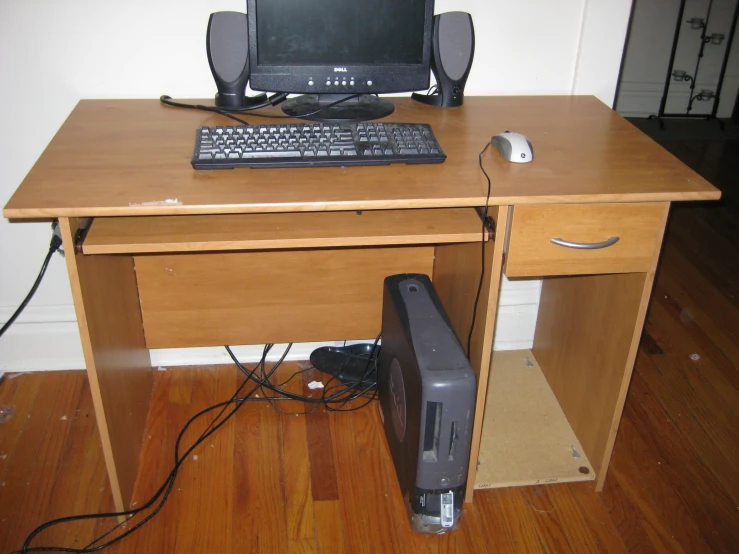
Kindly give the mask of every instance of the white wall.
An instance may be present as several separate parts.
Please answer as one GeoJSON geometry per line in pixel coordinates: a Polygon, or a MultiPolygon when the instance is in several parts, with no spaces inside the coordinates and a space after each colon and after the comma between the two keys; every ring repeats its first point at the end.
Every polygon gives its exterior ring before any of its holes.
{"type": "MultiPolygon", "coordinates": [[[[6,132],[0,133],[0,204],[4,205],[80,98],[144,98],[168,94],[174,97],[210,97],[215,92],[205,54],[205,29],[209,13],[222,10],[245,11],[245,0],[198,1],[194,0],[68,0],[64,2],[28,0],[0,2],[0,103],[6,132]]],[[[436,13],[461,9],[472,13],[476,31],[475,61],[466,92],[471,95],[554,94],[595,94],[610,106],[614,96],[631,0],[458,0],[436,0],[436,13]]],[[[83,362],[64,262],[58,255],[52,262],[44,282],[25,313],[0,341],[0,370],[82,368],[83,362]]],[[[33,282],[48,247],[50,232],[48,223],[12,223],[0,218],[0,323],[8,318],[33,282]]],[[[523,347],[531,344],[540,288],[536,281],[505,284],[495,348],[523,347]]],[[[155,364],[213,360],[212,351],[153,352],[155,364]]],[[[492,132],[505,128],[504,122],[490,122],[492,132]]],[[[307,345],[297,355],[311,351],[307,345]]]]}
{"type": "MultiPolygon", "coordinates": [[[[680,0],[636,0],[631,28],[624,58],[624,64],[616,107],[619,113],[626,116],[642,117],[657,114],[664,87],[679,8],[680,0]]],[[[681,21],[680,32],[673,68],[687,71],[690,75],[694,74],[700,43],[700,31],[691,29],[686,21],[694,17],[706,18],[710,0],[687,0],[681,21]]],[[[703,89],[716,90],[727,43],[725,39],[721,45],[706,44],[696,81],[696,93],[703,89]]],[[[726,70],[717,117],[731,117],[739,85],[739,36],[735,36],[726,70]]],[[[707,34],[723,33],[728,40],[733,13],[737,0],[713,0],[710,16],[707,27],[707,34]]],[[[689,83],[671,80],[665,111],[669,113],[685,113],[690,97],[689,83]]],[[[694,101],[692,114],[711,114],[714,101],[694,101]]]]}

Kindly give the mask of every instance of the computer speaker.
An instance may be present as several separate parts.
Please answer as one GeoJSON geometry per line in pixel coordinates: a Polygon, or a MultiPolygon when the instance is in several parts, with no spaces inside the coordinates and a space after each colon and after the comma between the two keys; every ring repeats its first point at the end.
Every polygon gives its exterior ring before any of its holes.
{"type": "Polygon", "coordinates": [[[249,67],[247,15],[243,13],[225,11],[212,13],[209,19],[206,38],[206,47],[209,65],[218,89],[215,99],[216,106],[231,108],[242,108],[266,102],[266,95],[262,94],[252,97],[246,97],[245,93],[250,74],[249,67]]]}
{"type": "Polygon", "coordinates": [[[456,11],[443,13],[435,16],[433,26],[431,68],[436,80],[436,92],[432,94],[424,94],[414,93],[411,98],[426,104],[443,107],[453,107],[463,105],[464,89],[471,68],[474,55],[474,27],[470,13],[456,11]]]}

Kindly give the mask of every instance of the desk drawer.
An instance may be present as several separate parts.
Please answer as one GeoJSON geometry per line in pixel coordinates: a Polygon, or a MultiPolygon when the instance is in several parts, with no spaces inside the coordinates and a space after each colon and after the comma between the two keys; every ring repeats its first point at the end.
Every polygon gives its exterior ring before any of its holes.
{"type": "Polygon", "coordinates": [[[651,268],[657,242],[661,237],[669,203],[640,203],[636,204],[597,204],[518,206],[514,208],[505,272],[508,277],[644,272],[651,268]]]}

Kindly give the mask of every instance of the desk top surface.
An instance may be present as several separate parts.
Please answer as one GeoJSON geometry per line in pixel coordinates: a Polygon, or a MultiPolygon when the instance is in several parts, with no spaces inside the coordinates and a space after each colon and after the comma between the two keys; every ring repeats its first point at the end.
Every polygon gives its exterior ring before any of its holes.
{"type": "MultiPolygon", "coordinates": [[[[552,97],[467,97],[461,108],[439,109],[396,97],[396,112],[387,120],[430,123],[448,157],[444,164],[333,168],[249,169],[197,171],[190,166],[196,130],[202,126],[225,125],[232,121],[218,115],[161,106],[157,100],[81,100],[7,204],[3,213],[8,218],[68,217],[386,209],[483,206],[488,184],[478,165],[478,155],[493,135],[508,129],[529,136],[536,157],[531,164],[513,164],[505,161],[490,147],[482,161],[492,181],[490,205],[699,200],[719,199],[719,191],[594,97],[552,97]]],[[[271,121],[247,115],[250,124],[271,121]]]]}

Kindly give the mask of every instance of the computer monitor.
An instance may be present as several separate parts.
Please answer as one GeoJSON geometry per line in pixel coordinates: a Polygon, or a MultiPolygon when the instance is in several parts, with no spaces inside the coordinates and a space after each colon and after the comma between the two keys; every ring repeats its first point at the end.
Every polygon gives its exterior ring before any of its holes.
{"type": "Polygon", "coordinates": [[[247,0],[250,70],[250,83],[253,90],[304,94],[283,103],[283,111],[288,115],[318,120],[362,121],[381,118],[395,111],[392,102],[375,94],[414,91],[429,88],[434,0],[247,0]],[[312,115],[308,115],[350,95],[361,95],[312,115]]]}

